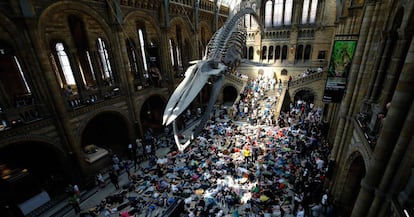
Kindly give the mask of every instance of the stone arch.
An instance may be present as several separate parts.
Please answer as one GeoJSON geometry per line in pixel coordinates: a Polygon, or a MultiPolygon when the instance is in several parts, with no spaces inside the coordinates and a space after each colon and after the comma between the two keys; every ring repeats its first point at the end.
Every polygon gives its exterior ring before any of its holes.
{"type": "MultiPolygon", "coordinates": [[[[73,153],[69,150],[65,150],[59,142],[48,137],[37,135],[28,135],[8,139],[5,143],[0,150],[0,171],[7,169],[15,171],[9,174],[12,178],[10,182],[0,182],[0,188],[5,195],[12,194],[9,198],[13,198],[12,202],[16,202],[21,203],[40,193],[45,192],[53,199],[57,197],[63,193],[66,186],[79,178],[79,174],[76,174],[73,162],[73,153]]],[[[33,204],[33,206],[39,206],[43,204],[33,204]]]]}
{"type": "Polygon", "coordinates": [[[158,46],[160,46],[160,42],[159,39],[161,36],[161,31],[157,22],[157,20],[152,14],[144,12],[145,11],[133,11],[125,15],[124,22],[124,26],[123,30],[128,36],[128,38],[132,39],[136,45],[140,44],[139,39],[137,35],[137,23],[139,23],[146,27],[145,28],[147,39],[147,41],[154,41],[158,43],[158,46]]]}
{"type": "Polygon", "coordinates": [[[159,94],[150,94],[143,99],[139,101],[137,105],[139,117],[137,117],[137,119],[142,129],[141,130],[141,134],[142,136],[144,131],[145,133],[145,129],[151,127],[156,134],[161,133],[162,133],[163,128],[162,123],[163,113],[167,103],[167,101],[163,95],[159,94]],[[143,116],[149,111],[151,111],[151,118],[149,119],[143,116]],[[153,108],[148,109],[148,105],[152,107],[153,108]],[[157,100],[152,103],[151,102],[153,101],[150,100],[157,100]]]}
{"type": "Polygon", "coordinates": [[[190,29],[191,25],[187,20],[185,20],[181,17],[175,17],[171,19],[170,26],[168,29],[168,38],[174,42],[176,49],[178,49],[180,53],[180,57],[173,57],[177,58],[176,65],[175,69],[180,71],[181,70],[185,71],[185,70],[189,65],[189,60],[196,58],[192,55],[197,55],[197,50],[192,48],[197,48],[197,42],[192,34],[194,32],[190,29]],[[177,61],[181,60],[181,64],[177,61]]]}
{"type": "Polygon", "coordinates": [[[176,31],[175,27],[178,26],[182,27],[181,28],[182,36],[181,43],[184,43],[184,40],[187,39],[191,39],[191,29],[189,28],[191,25],[188,21],[181,17],[175,17],[171,19],[170,23],[170,27],[168,30],[168,35],[170,39],[172,35],[173,37],[174,35],[174,39],[177,40],[175,37],[176,35],[176,31]]]}
{"type": "Polygon", "coordinates": [[[113,110],[105,110],[103,109],[97,112],[96,112],[88,118],[81,124],[83,125],[81,134],[77,137],[80,138],[79,143],[83,152],[85,146],[92,145],[92,144],[110,150],[119,155],[125,155],[126,153],[127,144],[132,142],[134,138],[133,136],[132,123],[127,119],[125,115],[117,111],[113,110]]]}
{"type": "Polygon", "coordinates": [[[21,143],[29,141],[33,141],[38,142],[44,144],[49,148],[53,149],[57,153],[59,153],[66,158],[68,158],[68,154],[70,154],[72,150],[65,150],[58,140],[52,139],[49,137],[38,135],[18,135],[20,136],[15,136],[7,138],[6,140],[2,140],[2,145],[0,149],[2,149],[7,146],[11,145],[15,143],[21,143]]]}
{"type": "Polygon", "coordinates": [[[358,195],[362,178],[365,176],[367,165],[362,154],[358,151],[353,151],[349,156],[346,161],[345,168],[344,168],[342,177],[343,183],[343,187],[341,191],[339,201],[343,206],[341,211],[348,217],[351,213],[353,207],[358,195]]]}
{"type": "MultiPolygon", "coordinates": [[[[120,117],[126,124],[127,122],[127,126],[132,126],[133,124],[128,117],[128,116],[127,112],[115,107],[110,106],[108,107],[102,107],[93,111],[86,116],[82,118],[77,127],[76,126],[75,136],[76,134],[78,138],[80,138],[85,129],[85,128],[89,122],[97,116],[104,113],[110,113],[120,117]]],[[[132,127],[129,127],[128,132],[133,132],[133,131],[132,127]]],[[[79,139],[79,144],[81,144],[81,142],[79,139]]]]}
{"type": "MultiPolygon", "coordinates": [[[[61,2],[57,2],[52,4],[43,11],[39,18],[38,28],[40,32],[40,38],[42,42],[47,42],[51,39],[56,37],[63,38],[67,37],[67,32],[58,31],[58,30],[49,32],[47,27],[50,27],[52,29],[57,29],[53,27],[56,22],[61,23],[65,23],[67,22],[61,22],[62,19],[66,19],[66,15],[72,14],[80,17],[84,19],[89,21],[84,24],[89,23],[93,21],[97,25],[90,25],[95,31],[88,31],[88,33],[94,32],[98,32],[96,26],[100,26],[103,35],[98,35],[101,37],[103,37],[107,43],[111,43],[113,41],[111,37],[111,29],[109,25],[105,22],[105,18],[99,13],[94,9],[85,4],[69,1],[63,1],[61,2]]],[[[88,35],[88,39],[93,41],[89,42],[90,44],[95,43],[94,41],[98,36],[95,35],[88,35]]],[[[44,48],[49,49],[49,46],[44,48]]],[[[69,28],[65,30],[70,31],[69,28]]],[[[67,43],[71,43],[68,40],[67,43]]]]}
{"type": "Polygon", "coordinates": [[[302,87],[297,89],[296,89],[291,96],[293,97],[292,102],[294,102],[299,99],[301,99],[306,101],[309,103],[315,103],[315,99],[317,99],[317,95],[315,91],[311,88],[306,87],[302,87]]]}
{"type": "Polygon", "coordinates": [[[226,84],[228,85],[223,85],[222,92],[222,98],[221,102],[223,102],[223,105],[229,106],[233,105],[233,104],[239,96],[239,92],[237,88],[234,85],[230,84],[226,84]]]}
{"type": "Polygon", "coordinates": [[[207,44],[212,36],[213,34],[213,33],[210,26],[209,25],[206,21],[201,21],[199,24],[199,30],[200,40],[202,39],[201,30],[204,29],[205,31],[205,36],[204,36],[206,40],[205,43],[203,40],[202,42],[207,44]]]}

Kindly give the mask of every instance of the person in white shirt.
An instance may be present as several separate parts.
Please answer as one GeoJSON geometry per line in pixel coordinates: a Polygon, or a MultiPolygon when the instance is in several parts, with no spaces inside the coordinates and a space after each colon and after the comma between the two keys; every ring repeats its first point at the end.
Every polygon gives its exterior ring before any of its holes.
{"type": "Polygon", "coordinates": [[[317,169],[320,171],[322,171],[324,165],[324,161],[318,157],[316,160],[317,169]]]}
{"type": "Polygon", "coordinates": [[[305,216],[305,212],[302,206],[300,205],[299,204],[298,210],[296,214],[296,217],[304,217],[305,216]]]}

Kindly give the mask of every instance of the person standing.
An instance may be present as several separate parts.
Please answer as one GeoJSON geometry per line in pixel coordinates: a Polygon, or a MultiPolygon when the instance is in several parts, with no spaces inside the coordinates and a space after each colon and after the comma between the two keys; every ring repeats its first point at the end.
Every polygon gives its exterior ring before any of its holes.
{"type": "Polygon", "coordinates": [[[326,215],[328,206],[329,192],[329,190],[327,189],[322,196],[321,201],[322,209],[322,213],[326,215]]]}
{"type": "Polygon", "coordinates": [[[152,155],[153,155],[152,150],[152,148],[150,144],[147,144],[146,147],[146,151],[147,159],[151,159],[152,155]]]}
{"type": "Polygon", "coordinates": [[[72,192],[69,197],[68,199],[68,203],[74,208],[76,214],[79,214],[81,210],[80,205],[80,201],[78,197],[77,198],[76,193],[72,192]]]}
{"type": "Polygon", "coordinates": [[[122,164],[124,168],[126,173],[127,173],[128,177],[132,176],[131,175],[130,170],[130,166],[128,161],[123,161],[122,164]]]}
{"type": "Polygon", "coordinates": [[[114,171],[110,171],[112,172],[109,172],[110,181],[112,182],[116,189],[117,189],[121,188],[119,186],[118,176],[114,171]]]}
{"type": "Polygon", "coordinates": [[[96,175],[96,179],[97,185],[101,188],[105,187],[105,181],[101,172],[100,172],[96,175]]]}
{"type": "Polygon", "coordinates": [[[73,185],[73,190],[77,197],[80,198],[80,190],[78,186],[79,185],[74,184],[76,185],[73,185]]]}

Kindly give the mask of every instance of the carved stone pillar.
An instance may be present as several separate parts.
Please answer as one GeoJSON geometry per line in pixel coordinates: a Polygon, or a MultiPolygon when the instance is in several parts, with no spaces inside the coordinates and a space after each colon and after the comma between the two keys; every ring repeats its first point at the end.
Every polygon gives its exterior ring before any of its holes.
{"type": "MultiPolygon", "coordinates": [[[[164,81],[162,82],[165,83],[169,88],[171,91],[174,85],[174,78],[173,71],[171,66],[171,62],[170,47],[168,35],[168,28],[163,28],[165,29],[161,29],[163,33],[160,37],[160,45],[159,49],[160,49],[161,69],[160,68],[162,75],[164,81]]],[[[177,55],[173,56],[176,57],[176,56],[177,55]]]]}
{"type": "Polygon", "coordinates": [[[378,100],[379,94],[381,91],[381,84],[383,83],[386,73],[386,68],[388,67],[392,53],[392,49],[396,40],[396,36],[389,32],[388,33],[384,33],[384,37],[386,37],[385,45],[384,50],[381,57],[378,70],[375,74],[376,74],[375,81],[372,88],[373,89],[371,94],[369,100],[370,101],[374,102],[378,100]]]}
{"type": "MultiPolygon", "coordinates": [[[[84,160],[83,152],[77,136],[74,132],[73,126],[69,116],[65,101],[61,94],[61,89],[56,80],[56,76],[49,57],[50,47],[46,42],[40,40],[35,36],[42,35],[33,28],[27,28],[29,37],[32,39],[31,41],[33,49],[32,53],[36,55],[36,60],[40,64],[32,64],[31,66],[34,71],[37,67],[42,77],[42,83],[44,80],[44,84],[48,85],[47,90],[43,93],[48,94],[49,100],[46,102],[49,108],[56,118],[55,122],[59,136],[62,142],[63,148],[66,152],[67,156],[74,161],[68,163],[65,167],[69,172],[74,180],[82,178],[82,174],[86,174],[87,168],[87,164],[84,160]],[[73,167],[79,167],[79,169],[73,169],[73,167]]],[[[26,20],[27,26],[36,26],[37,24],[35,20],[29,19],[31,20],[26,20]]]]}
{"type": "MultiPolygon", "coordinates": [[[[116,43],[112,43],[113,45],[113,54],[115,65],[117,66],[114,70],[118,70],[116,74],[119,78],[120,81],[119,84],[121,88],[121,91],[127,95],[126,99],[131,120],[135,125],[139,122],[138,118],[139,114],[138,110],[134,102],[134,93],[135,91],[133,75],[128,71],[130,70],[126,68],[129,64],[129,60],[126,46],[125,41],[125,35],[122,28],[118,25],[113,25],[113,37],[116,43]]],[[[138,136],[139,132],[130,131],[128,134],[130,136],[129,141],[134,141],[138,136]]],[[[134,129],[131,126],[127,129],[134,129]]]]}
{"type": "Polygon", "coordinates": [[[381,107],[385,108],[385,106],[389,101],[394,93],[394,90],[399,78],[399,74],[403,66],[405,57],[408,50],[409,45],[412,35],[406,35],[400,31],[399,35],[399,39],[395,47],[393,57],[392,55],[391,61],[386,74],[387,78],[384,83],[379,103],[381,107]]]}
{"type": "MultiPolygon", "coordinates": [[[[383,201],[384,192],[388,191],[391,180],[396,171],[403,152],[404,152],[408,143],[407,138],[411,138],[413,131],[413,127],[408,118],[409,114],[409,109],[414,109],[406,105],[412,105],[414,88],[414,74],[412,73],[413,65],[414,41],[409,48],[411,50],[406,57],[401,56],[401,52],[396,55],[405,60],[405,62],[397,61],[404,66],[395,89],[391,103],[391,106],[388,113],[379,136],[378,141],[373,154],[372,162],[369,167],[365,176],[361,183],[362,187],[360,191],[353,211],[352,216],[357,217],[364,217],[368,216],[377,217],[377,212],[383,201]],[[375,189],[375,195],[371,189],[375,189]]],[[[407,45],[405,39],[398,43],[397,48],[403,44],[407,45]]]]}
{"type": "MultiPolygon", "coordinates": [[[[397,115],[404,115],[405,110],[409,109],[407,116],[403,116],[404,123],[392,153],[390,160],[389,160],[381,182],[379,186],[379,191],[385,192],[390,196],[396,195],[401,188],[401,180],[405,180],[408,175],[406,173],[412,165],[413,162],[412,157],[414,150],[412,147],[413,143],[414,127],[414,102],[413,104],[414,97],[412,94],[414,91],[414,76],[412,72],[414,68],[414,41],[412,41],[409,50],[405,59],[404,65],[393,97],[389,114],[395,106],[397,111],[397,115]],[[404,100],[400,100],[399,98],[404,98],[404,100]],[[397,110],[398,108],[403,110],[397,110]]],[[[385,216],[388,210],[384,204],[386,202],[381,198],[376,197],[371,207],[369,216],[385,216]]],[[[407,183],[406,189],[409,196],[411,192],[414,184],[407,183]]]]}

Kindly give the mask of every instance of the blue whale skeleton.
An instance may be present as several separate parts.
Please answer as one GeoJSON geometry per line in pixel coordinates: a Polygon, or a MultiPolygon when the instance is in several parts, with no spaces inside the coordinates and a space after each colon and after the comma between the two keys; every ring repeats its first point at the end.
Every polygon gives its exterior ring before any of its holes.
{"type": "Polygon", "coordinates": [[[244,28],[240,28],[240,21],[245,15],[250,14],[256,19],[257,23],[260,23],[256,13],[252,8],[244,8],[237,13],[230,19],[228,19],[222,27],[214,33],[206,48],[206,53],[202,60],[193,61],[191,66],[186,70],[183,81],[177,87],[171,96],[164,111],[163,120],[163,125],[169,126],[173,122],[173,128],[174,138],[179,151],[184,151],[194,140],[201,132],[210,116],[218,95],[220,89],[223,84],[226,73],[236,69],[241,64],[242,51],[246,41],[246,32],[244,28]],[[176,120],[190,104],[208,81],[211,78],[214,82],[209,101],[205,111],[198,124],[193,131],[189,139],[183,143],[180,141],[177,129],[176,120]]]}

